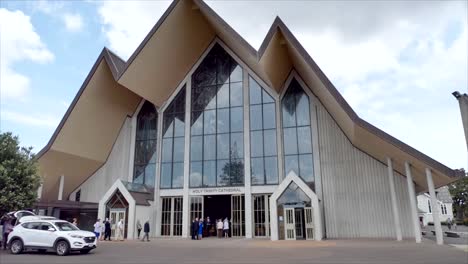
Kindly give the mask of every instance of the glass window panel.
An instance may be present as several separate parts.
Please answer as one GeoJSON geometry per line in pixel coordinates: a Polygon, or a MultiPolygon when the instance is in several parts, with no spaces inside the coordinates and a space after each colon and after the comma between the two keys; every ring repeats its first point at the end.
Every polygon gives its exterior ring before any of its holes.
{"type": "Polygon", "coordinates": [[[203,185],[206,186],[216,186],[216,161],[204,161],[203,164],[203,185]]]}
{"type": "Polygon", "coordinates": [[[220,186],[225,186],[230,184],[229,173],[230,164],[229,166],[229,160],[218,160],[217,163],[217,185],[220,186]]]}
{"type": "Polygon", "coordinates": [[[203,133],[203,112],[199,111],[195,111],[193,112],[192,113],[192,117],[191,134],[194,135],[202,135],[203,133]]]}
{"type": "Polygon", "coordinates": [[[263,144],[262,131],[260,130],[258,131],[252,131],[251,134],[250,145],[251,143],[251,157],[262,157],[263,155],[263,144]]]}
{"type": "Polygon", "coordinates": [[[162,162],[171,162],[172,160],[172,143],[173,139],[171,138],[165,138],[167,139],[163,139],[162,157],[162,162]]]}
{"type": "Polygon", "coordinates": [[[214,135],[207,135],[209,136],[204,136],[204,157],[203,155],[204,160],[212,160],[216,158],[216,154],[215,156],[216,150],[216,136],[214,135]]]}
{"type": "Polygon", "coordinates": [[[311,137],[310,126],[305,126],[307,127],[298,127],[297,129],[298,137],[300,140],[299,149],[299,153],[312,153],[312,148],[311,137]]]}
{"type": "Polygon", "coordinates": [[[191,139],[191,160],[193,161],[198,160],[202,160],[203,157],[202,146],[203,137],[201,136],[193,136],[191,139]]]}
{"type": "Polygon", "coordinates": [[[291,127],[296,125],[296,119],[295,115],[296,109],[294,97],[295,96],[287,93],[282,102],[282,117],[283,127],[291,127]]]}
{"type": "Polygon", "coordinates": [[[264,155],[267,156],[273,156],[277,154],[276,145],[277,147],[276,134],[276,130],[272,129],[273,130],[265,130],[264,133],[264,155]]]}
{"type": "Polygon", "coordinates": [[[264,159],[265,165],[265,170],[266,180],[266,184],[277,184],[278,182],[278,167],[277,158],[275,157],[265,157],[265,161],[264,159]]]}
{"type": "Polygon", "coordinates": [[[156,163],[156,140],[147,140],[146,142],[147,146],[147,150],[146,148],[147,153],[145,154],[147,159],[149,163],[156,163]]]}
{"type": "Polygon", "coordinates": [[[233,61],[232,60],[231,69],[230,82],[242,82],[243,73],[242,68],[233,61]],[[233,68],[235,69],[232,69],[233,68]]]}
{"type": "Polygon", "coordinates": [[[267,103],[274,103],[274,100],[272,96],[267,92],[263,89],[262,90],[262,99],[264,104],[267,103]]]}
{"type": "Polygon", "coordinates": [[[231,159],[233,158],[235,159],[244,157],[243,156],[243,133],[232,133],[231,136],[231,155],[232,153],[231,159]]]}
{"type": "Polygon", "coordinates": [[[216,131],[216,110],[210,110],[204,112],[204,134],[214,134],[216,131]]]}
{"type": "Polygon", "coordinates": [[[230,109],[231,113],[231,118],[230,116],[231,122],[231,132],[239,132],[243,131],[243,108],[241,107],[235,107],[230,109]]]}
{"type": "Polygon", "coordinates": [[[229,159],[229,146],[230,148],[229,139],[229,134],[221,134],[217,136],[217,158],[220,159],[229,159]]]}
{"type": "Polygon", "coordinates": [[[135,154],[135,164],[138,165],[145,164],[146,162],[146,151],[145,144],[146,146],[146,141],[136,141],[135,154]]]}
{"type": "Polygon", "coordinates": [[[173,136],[173,127],[174,115],[172,114],[165,114],[164,118],[164,122],[163,135],[164,138],[171,137],[173,136]]]}
{"type": "Polygon", "coordinates": [[[222,109],[218,109],[217,112],[217,132],[220,133],[225,133],[229,132],[229,108],[226,108],[222,109]]]}
{"type": "Polygon", "coordinates": [[[274,103],[272,104],[264,104],[263,107],[263,129],[267,129],[276,128],[276,124],[275,117],[276,113],[275,109],[275,105],[274,103]]]}
{"type": "Polygon", "coordinates": [[[178,113],[182,113],[185,112],[185,85],[180,92],[178,94],[174,101],[175,103],[174,112],[178,113]]]}
{"type": "Polygon", "coordinates": [[[294,171],[297,175],[299,175],[298,160],[298,156],[296,155],[291,155],[289,156],[285,156],[285,177],[287,177],[290,171],[294,171]]]}
{"type": "Polygon", "coordinates": [[[197,90],[194,94],[194,95],[199,97],[197,97],[192,109],[195,110],[199,110],[214,109],[216,106],[216,86],[209,86],[207,87],[200,87],[195,89],[197,90]]]}
{"type": "Polygon", "coordinates": [[[143,166],[135,166],[134,169],[134,176],[133,181],[134,183],[138,183],[143,184],[144,179],[144,175],[145,167],[143,166]]]}
{"type": "Polygon", "coordinates": [[[193,187],[201,187],[202,183],[202,162],[191,162],[190,167],[190,186],[193,187]]]}
{"type": "Polygon", "coordinates": [[[309,125],[310,123],[310,115],[309,102],[308,97],[306,93],[302,91],[301,93],[296,95],[296,99],[297,107],[296,105],[297,124],[298,126],[309,125]]]}
{"type": "Polygon", "coordinates": [[[231,107],[238,106],[242,106],[243,104],[243,95],[242,82],[237,82],[239,83],[231,83],[230,86],[230,105],[231,107]]]}
{"type": "Polygon", "coordinates": [[[161,168],[162,168],[161,173],[161,188],[171,188],[172,174],[172,164],[170,163],[162,163],[161,168]]]}
{"type": "Polygon", "coordinates": [[[299,161],[300,175],[304,181],[309,182],[310,182],[314,181],[313,166],[313,158],[311,154],[307,154],[305,155],[299,155],[299,161]]]}
{"type": "Polygon", "coordinates": [[[254,105],[250,107],[250,129],[253,130],[257,130],[262,129],[262,105],[254,105]]]}
{"type": "Polygon", "coordinates": [[[217,69],[216,67],[217,73],[217,83],[220,84],[228,83],[229,81],[229,76],[231,72],[230,69],[231,60],[232,60],[228,54],[220,47],[220,50],[218,54],[216,63],[217,65],[217,69]]]}
{"type": "Polygon", "coordinates": [[[183,187],[184,171],[184,164],[182,163],[173,163],[173,177],[172,188],[181,188],[183,187]]]}
{"type": "Polygon", "coordinates": [[[262,97],[262,89],[258,84],[253,78],[249,76],[249,97],[250,105],[255,104],[260,104],[262,103],[261,99],[262,101],[261,95],[262,97]]]}
{"type": "Polygon", "coordinates": [[[257,185],[264,184],[264,169],[263,158],[252,158],[251,161],[251,173],[252,185],[257,185]]]}
{"type": "Polygon", "coordinates": [[[287,128],[283,130],[284,132],[284,151],[286,155],[291,154],[296,154],[298,153],[297,142],[296,128],[295,127],[293,128],[287,128]]]}
{"type": "Polygon", "coordinates": [[[222,108],[229,107],[229,84],[226,84],[219,86],[219,89],[217,93],[217,108],[222,108]]]}
{"type": "Polygon", "coordinates": [[[185,113],[179,113],[174,115],[174,136],[177,137],[181,137],[185,135],[185,125],[184,121],[185,117],[185,113]]]}
{"type": "Polygon", "coordinates": [[[176,162],[183,162],[184,160],[184,138],[182,137],[178,137],[180,138],[174,138],[174,152],[173,161],[176,162]]]}
{"type": "Polygon", "coordinates": [[[192,82],[194,87],[204,86],[211,85],[215,84],[216,80],[216,71],[214,70],[216,66],[216,58],[215,54],[210,52],[205,58],[203,61],[194,73],[192,77],[192,82]]]}
{"type": "Polygon", "coordinates": [[[145,169],[145,175],[144,184],[149,186],[154,187],[155,183],[155,182],[156,164],[148,164],[145,169]]]}
{"type": "Polygon", "coordinates": [[[230,177],[231,185],[239,185],[243,184],[244,180],[244,164],[242,159],[231,159],[229,166],[230,177]]]}

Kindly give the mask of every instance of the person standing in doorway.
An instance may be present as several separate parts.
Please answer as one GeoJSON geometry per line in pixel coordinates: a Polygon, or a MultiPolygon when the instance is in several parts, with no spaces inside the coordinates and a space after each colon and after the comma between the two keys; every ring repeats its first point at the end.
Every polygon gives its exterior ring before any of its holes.
{"type": "Polygon", "coordinates": [[[137,239],[140,239],[140,236],[142,228],[140,221],[141,220],[137,220],[137,227],[136,225],[137,229],[137,239]]]}
{"type": "Polygon", "coordinates": [[[96,236],[96,239],[99,239],[100,234],[101,230],[101,225],[99,217],[94,225],[94,232],[96,236]]]}
{"type": "Polygon", "coordinates": [[[124,239],[124,224],[123,219],[120,219],[117,225],[116,232],[117,233],[116,236],[116,240],[118,240],[123,241],[124,239]]]}
{"type": "Polygon", "coordinates": [[[106,221],[104,219],[101,224],[100,240],[103,241],[105,237],[105,227],[106,229],[105,225],[106,221]]]}
{"type": "Polygon", "coordinates": [[[111,223],[109,219],[110,218],[106,218],[105,225],[105,235],[104,240],[109,239],[107,240],[111,241],[111,223]]]}
{"type": "Polygon", "coordinates": [[[192,240],[196,240],[197,239],[198,229],[198,218],[196,218],[192,220],[191,229],[191,234],[192,240]]]}
{"type": "Polygon", "coordinates": [[[202,238],[203,231],[204,227],[204,222],[202,217],[199,222],[198,235],[198,240],[201,240],[202,238]]]}
{"type": "Polygon", "coordinates": [[[144,230],[143,228],[144,234],[144,235],[142,239],[142,241],[144,241],[146,236],[147,242],[151,241],[149,239],[149,235],[150,229],[149,220],[147,220],[144,225],[144,230]]]}
{"type": "Polygon", "coordinates": [[[225,238],[228,238],[229,236],[229,222],[227,216],[224,220],[223,225],[223,234],[225,238]]]}
{"type": "Polygon", "coordinates": [[[223,228],[223,224],[222,219],[218,219],[217,222],[217,226],[216,224],[217,230],[217,237],[220,238],[222,237],[223,228]]]}
{"type": "Polygon", "coordinates": [[[211,228],[211,221],[209,215],[206,220],[206,236],[208,237],[210,236],[211,228]]]}

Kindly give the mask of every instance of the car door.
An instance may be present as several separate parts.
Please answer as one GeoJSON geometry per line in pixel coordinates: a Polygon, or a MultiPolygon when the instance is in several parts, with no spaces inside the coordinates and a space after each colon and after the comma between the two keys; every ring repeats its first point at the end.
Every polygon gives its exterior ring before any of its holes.
{"type": "Polygon", "coordinates": [[[41,223],[39,222],[29,222],[22,225],[23,228],[21,237],[25,246],[38,246],[39,240],[40,230],[41,223]]]}
{"type": "Polygon", "coordinates": [[[51,224],[46,222],[42,222],[41,225],[39,232],[40,232],[38,238],[38,244],[42,247],[53,247],[53,245],[57,237],[56,233],[57,229],[51,224]]]}

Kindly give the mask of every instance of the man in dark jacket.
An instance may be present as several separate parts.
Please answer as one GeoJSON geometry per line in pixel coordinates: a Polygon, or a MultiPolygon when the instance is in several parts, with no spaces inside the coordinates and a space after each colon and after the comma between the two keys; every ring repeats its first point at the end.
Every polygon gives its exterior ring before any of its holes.
{"type": "Polygon", "coordinates": [[[142,239],[143,242],[145,238],[145,236],[148,242],[150,241],[149,239],[149,235],[150,229],[149,220],[146,220],[145,224],[144,225],[143,232],[144,230],[144,235],[142,239]]]}
{"type": "Polygon", "coordinates": [[[199,223],[198,218],[194,218],[196,219],[192,220],[191,231],[192,240],[196,240],[198,235],[199,223]]]}
{"type": "Polygon", "coordinates": [[[106,217],[105,226],[105,233],[104,240],[108,239],[109,241],[111,240],[110,236],[111,238],[111,224],[109,219],[107,218],[106,217]]]}

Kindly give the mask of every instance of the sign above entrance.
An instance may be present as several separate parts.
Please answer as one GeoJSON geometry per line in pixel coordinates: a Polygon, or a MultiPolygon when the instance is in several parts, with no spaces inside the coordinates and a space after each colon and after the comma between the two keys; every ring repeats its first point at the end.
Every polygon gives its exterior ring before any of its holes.
{"type": "Polygon", "coordinates": [[[217,188],[190,189],[189,191],[189,195],[214,195],[233,194],[241,194],[245,192],[245,187],[215,187],[217,188]]]}

